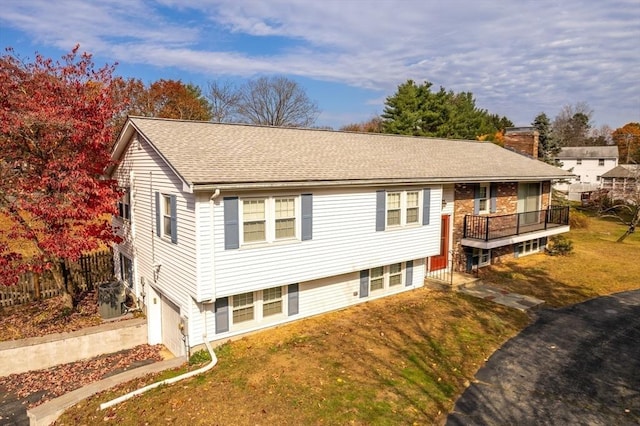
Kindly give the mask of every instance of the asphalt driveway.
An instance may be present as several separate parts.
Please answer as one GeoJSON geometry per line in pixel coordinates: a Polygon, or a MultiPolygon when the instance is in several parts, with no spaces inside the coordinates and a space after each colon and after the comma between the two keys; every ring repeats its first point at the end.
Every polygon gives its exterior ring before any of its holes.
{"type": "Polygon", "coordinates": [[[447,425],[640,425],[640,289],[595,299],[566,308],[540,310],[536,321],[496,352],[476,375],[476,380],[459,399],[447,420],[447,425]]]}

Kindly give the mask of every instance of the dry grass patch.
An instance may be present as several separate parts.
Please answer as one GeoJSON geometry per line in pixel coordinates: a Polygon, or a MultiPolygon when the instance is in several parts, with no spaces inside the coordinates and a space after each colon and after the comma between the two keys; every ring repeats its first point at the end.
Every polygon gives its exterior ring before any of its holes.
{"type": "Polygon", "coordinates": [[[217,424],[255,425],[260,424],[296,425],[303,424],[427,424],[442,422],[458,396],[491,353],[528,323],[529,319],[525,314],[453,293],[430,290],[424,288],[261,332],[216,348],[219,364],[208,373],[170,386],[163,387],[107,410],[97,411],[99,404],[158,378],[131,383],[107,394],[96,396],[68,411],[57,423],[67,425],[105,423],[129,425],[171,423],[212,425],[217,424]]]}
{"type": "Polygon", "coordinates": [[[549,256],[542,253],[524,257],[487,268],[481,270],[481,276],[485,281],[515,292],[531,295],[545,300],[549,305],[557,307],[578,303],[590,298],[640,288],[640,233],[631,234],[623,243],[615,243],[616,239],[625,232],[626,227],[615,222],[590,217],[587,228],[574,229],[566,235],[573,241],[574,252],[568,256],[549,256]]]}

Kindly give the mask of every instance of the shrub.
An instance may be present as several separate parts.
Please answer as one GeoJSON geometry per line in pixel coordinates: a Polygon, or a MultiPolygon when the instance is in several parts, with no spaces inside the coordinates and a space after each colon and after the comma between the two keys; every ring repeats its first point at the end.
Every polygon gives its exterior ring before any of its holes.
{"type": "Polygon", "coordinates": [[[576,229],[589,229],[589,220],[590,220],[588,216],[582,212],[574,210],[572,210],[569,219],[569,224],[571,228],[576,229]]]}
{"type": "Polygon", "coordinates": [[[565,256],[570,254],[573,250],[573,241],[567,238],[562,235],[555,235],[550,238],[551,242],[550,247],[547,248],[547,252],[551,255],[560,255],[565,256]]]}

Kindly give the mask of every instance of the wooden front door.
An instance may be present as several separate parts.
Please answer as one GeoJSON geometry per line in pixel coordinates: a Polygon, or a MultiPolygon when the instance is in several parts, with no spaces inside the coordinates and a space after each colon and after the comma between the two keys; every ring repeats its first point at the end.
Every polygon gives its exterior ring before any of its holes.
{"type": "Polygon", "coordinates": [[[432,256],[430,260],[430,271],[435,271],[439,270],[446,269],[448,265],[449,235],[450,215],[443,215],[441,219],[441,226],[440,249],[440,254],[436,256],[432,256]]]}

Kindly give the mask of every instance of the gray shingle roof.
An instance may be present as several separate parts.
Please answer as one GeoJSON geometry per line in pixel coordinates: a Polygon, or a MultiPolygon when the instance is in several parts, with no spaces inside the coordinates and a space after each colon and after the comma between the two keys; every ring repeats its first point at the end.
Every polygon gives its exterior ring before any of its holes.
{"type": "Polygon", "coordinates": [[[637,178],[640,174],[640,165],[634,165],[626,164],[624,165],[620,165],[608,171],[601,176],[603,178],[637,178]]]}
{"type": "Polygon", "coordinates": [[[582,147],[565,147],[561,149],[556,158],[561,159],[577,159],[598,158],[618,158],[618,146],[584,146],[582,147]]]}
{"type": "Polygon", "coordinates": [[[530,180],[569,177],[571,173],[510,151],[488,142],[435,139],[364,133],[341,132],[322,130],[272,127],[131,117],[130,122],[139,133],[150,142],[182,178],[190,185],[213,184],[323,182],[411,181],[436,182],[495,180],[530,180]]]}

